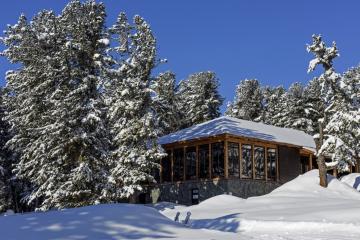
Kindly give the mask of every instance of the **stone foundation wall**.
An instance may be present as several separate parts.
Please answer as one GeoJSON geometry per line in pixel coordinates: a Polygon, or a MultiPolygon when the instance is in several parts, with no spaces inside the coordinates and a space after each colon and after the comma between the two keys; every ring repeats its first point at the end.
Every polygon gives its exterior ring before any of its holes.
{"type": "Polygon", "coordinates": [[[151,192],[153,189],[157,189],[159,196],[158,201],[164,201],[177,203],[187,205],[192,205],[192,189],[198,189],[199,193],[199,202],[203,201],[211,197],[222,194],[229,194],[243,198],[245,198],[267,194],[279,186],[280,186],[280,183],[269,181],[267,182],[259,180],[245,179],[224,179],[220,180],[192,181],[188,181],[180,183],[168,183],[160,184],[155,187],[149,188],[148,191],[151,200],[151,192]]]}

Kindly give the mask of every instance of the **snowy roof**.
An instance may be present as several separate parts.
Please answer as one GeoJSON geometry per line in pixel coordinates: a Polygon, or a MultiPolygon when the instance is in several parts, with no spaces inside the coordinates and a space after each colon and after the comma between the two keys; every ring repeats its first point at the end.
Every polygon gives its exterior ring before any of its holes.
{"type": "Polygon", "coordinates": [[[166,144],[183,141],[224,134],[229,134],[239,136],[280,143],[290,144],[303,147],[310,150],[314,151],[315,147],[315,143],[312,136],[307,134],[302,131],[286,128],[277,127],[261,123],[243,120],[226,116],[224,116],[199,124],[193,126],[164,136],[159,139],[159,144],[166,144]]]}

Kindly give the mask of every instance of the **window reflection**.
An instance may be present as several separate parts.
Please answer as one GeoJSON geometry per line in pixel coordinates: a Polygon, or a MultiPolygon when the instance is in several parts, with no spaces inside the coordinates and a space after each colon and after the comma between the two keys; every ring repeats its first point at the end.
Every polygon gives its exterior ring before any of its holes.
{"type": "Polygon", "coordinates": [[[207,145],[200,145],[198,149],[198,153],[199,169],[199,178],[205,179],[210,177],[209,174],[209,145],[205,144],[207,145]]]}
{"type": "Polygon", "coordinates": [[[234,177],[238,177],[240,176],[239,157],[239,144],[237,143],[228,142],[228,172],[229,176],[234,177]]]}
{"type": "Polygon", "coordinates": [[[272,148],[268,148],[267,151],[267,177],[270,179],[275,180],[276,178],[276,149],[272,148]]]}
{"type": "Polygon", "coordinates": [[[254,149],[254,154],[255,172],[255,178],[260,179],[265,179],[265,152],[264,147],[255,146],[254,149]]]}
{"type": "Polygon", "coordinates": [[[211,152],[212,160],[212,176],[215,177],[223,177],[224,175],[224,146],[223,142],[218,142],[220,143],[215,143],[211,144],[211,148],[212,154],[211,152]]]}
{"type": "Polygon", "coordinates": [[[251,178],[252,176],[252,147],[251,145],[243,144],[241,145],[242,151],[242,176],[247,178],[251,178]]]}

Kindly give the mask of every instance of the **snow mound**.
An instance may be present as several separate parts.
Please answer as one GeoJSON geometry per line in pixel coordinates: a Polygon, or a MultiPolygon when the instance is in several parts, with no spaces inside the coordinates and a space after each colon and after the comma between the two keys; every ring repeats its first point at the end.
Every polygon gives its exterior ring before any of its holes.
{"type": "Polygon", "coordinates": [[[312,236],[316,236],[315,239],[355,239],[352,235],[360,234],[360,193],[346,184],[329,175],[328,178],[329,183],[328,188],[319,187],[319,181],[318,170],[314,170],[301,175],[276,189],[272,192],[266,195],[244,199],[228,195],[219,195],[202,202],[198,205],[191,206],[187,207],[183,206],[178,206],[173,209],[166,209],[160,212],[171,219],[172,219],[178,211],[183,217],[187,212],[191,212],[191,228],[214,230],[224,232],[242,234],[249,234],[253,232],[269,234],[288,233],[295,238],[288,239],[313,239],[312,236]],[[312,237],[300,238],[305,235],[312,237]]]}
{"type": "Polygon", "coordinates": [[[344,183],[357,190],[358,191],[360,191],[360,173],[352,173],[347,175],[346,175],[341,178],[340,181],[344,183]]]}
{"type": "Polygon", "coordinates": [[[317,168],[299,176],[293,180],[286,183],[273,191],[269,195],[294,196],[300,195],[302,196],[309,195],[325,197],[332,198],[339,198],[360,199],[360,194],[351,187],[343,183],[331,175],[327,175],[328,181],[328,187],[324,188],[319,185],[319,174],[317,168]]]}
{"type": "MultiPolygon", "coordinates": [[[[137,204],[104,204],[100,205],[54,211],[23,214],[16,214],[12,216],[4,216],[0,217],[0,225],[1,227],[0,240],[23,240],[34,239],[39,240],[58,239],[75,240],[86,239],[90,240],[109,239],[191,239],[210,239],[215,234],[206,230],[193,230],[171,220],[160,214],[156,209],[137,204]]],[[[231,239],[234,237],[228,237],[222,234],[227,239],[231,239]]]]}
{"type": "Polygon", "coordinates": [[[230,205],[235,206],[238,204],[242,204],[244,200],[244,199],[235,196],[223,194],[222,195],[218,195],[214,197],[208,199],[200,203],[198,206],[215,207],[221,205],[219,206],[230,205]]]}

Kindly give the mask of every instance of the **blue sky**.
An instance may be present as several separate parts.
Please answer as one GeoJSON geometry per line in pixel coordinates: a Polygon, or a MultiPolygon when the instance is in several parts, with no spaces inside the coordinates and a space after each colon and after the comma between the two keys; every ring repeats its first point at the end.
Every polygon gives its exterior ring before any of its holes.
{"type": "MultiPolygon", "coordinates": [[[[356,0],[341,1],[331,0],[303,0],[299,1],[279,0],[238,0],[217,1],[213,0],[181,0],[176,1],[162,0],[151,1],[147,0],[103,0],[107,7],[108,18],[107,25],[111,25],[120,11],[125,11],[129,17],[138,14],[144,17],[151,25],[158,42],[159,57],[169,59],[168,63],[161,66],[158,71],[172,70],[176,73],[178,79],[183,79],[193,72],[211,70],[216,72],[221,84],[220,92],[228,101],[233,99],[235,87],[240,80],[247,78],[257,78],[264,85],[283,85],[287,88],[292,82],[299,81],[305,83],[313,77],[320,74],[319,70],[311,74],[306,73],[308,63],[312,56],[305,51],[305,44],[311,42],[311,34],[316,33],[321,33],[328,44],[336,40],[341,56],[335,62],[335,66],[338,72],[342,72],[349,68],[360,64],[360,1],[356,0]]],[[[32,1],[13,0],[2,2],[0,12],[0,29],[5,29],[7,24],[15,24],[18,17],[22,12],[30,19],[35,13],[42,9],[54,9],[58,14],[68,1],[60,0],[38,0],[32,1]]],[[[4,75],[7,70],[13,68],[5,59],[0,58],[0,85],[4,85],[4,75]]]]}

